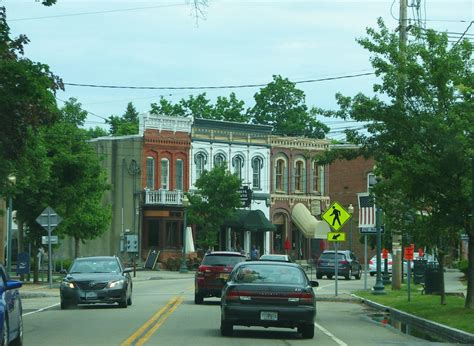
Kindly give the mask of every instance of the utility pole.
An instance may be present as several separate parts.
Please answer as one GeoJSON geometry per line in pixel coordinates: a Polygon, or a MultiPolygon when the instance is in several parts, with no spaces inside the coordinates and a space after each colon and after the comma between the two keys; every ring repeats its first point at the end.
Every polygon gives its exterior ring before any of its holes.
{"type": "MultiPolygon", "coordinates": [[[[404,99],[405,79],[406,81],[405,68],[405,52],[407,40],[407,0],[400,0],[399,29],[399,48],[402,59],[402,65],[398,97],[400,104],[403,105],[404,99]]],[[[392,254],[393,258],[392,267],[392,289],[397,290],[401,290],[402,272],[402,245],[401,247],[402,237],[400,233],[392,229],[392,254]]],[[[404,106],[399,108],[403,110],[404,106]]]]}
{"type": "Polygon", "coordinates": [[[0,262],[1,264],[5,264],[4,260],[5,258],[5,245],[6,223],[6,203],[4,199],[0,198],[0,250],[0,262]]]}

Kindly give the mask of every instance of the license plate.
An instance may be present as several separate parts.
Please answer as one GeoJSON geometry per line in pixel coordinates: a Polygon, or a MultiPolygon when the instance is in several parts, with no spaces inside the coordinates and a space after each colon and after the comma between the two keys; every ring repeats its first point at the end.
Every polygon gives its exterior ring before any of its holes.
{"type": "Polygon", "coordinates": [[[98,297],[96,292],[86,292],[86,299],[97,299],[97,297],[98,297]]]}
{"type": "Polygon", "coordinates": [[[221,273],[220,276],[221,279],[223,279],[227,280],[229,276],[229,274],[221,273]]]}
{"type": "Polygon", "coordinates": [[[260,318],[261,320],[276,321],[278,320],[278,314],[277,312],[265,311],[261,311],[260,316],[260,318]]]}

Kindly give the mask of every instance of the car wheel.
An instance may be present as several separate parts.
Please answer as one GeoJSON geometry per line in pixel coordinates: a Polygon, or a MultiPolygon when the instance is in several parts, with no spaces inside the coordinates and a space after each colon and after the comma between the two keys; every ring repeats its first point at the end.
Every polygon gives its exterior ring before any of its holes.
{"type": "Polygon", "coordinates": [[[12,344],[14,346],[22,346],[23,344],[23,324],[22,315],[19,316],[18,327],[18,332],[16,337],[12,344]]]}
{"type": "Polygon", "coordinates": [[[122,308],[127,308],[128,304],[127,306],[127,299],[126,297],[121,301],[119,303],[119,307],[122,308]]]}
{"type": "Polygon", "coordinates": [[[132,305],[132,298],[131,293],[129,297],[127,300],[127,305],[130,306],[132,305]]]}
{"type": "Polygon", "coordinates": [[[333,275],[332,274],[328,274],[327,277],[329,280],[333,278],[333,275]]]}
{"type": "Polygon", "coordinates": [[[197,293],[195,293],[195,295],[194,300],[195,304],[203,304],[203,296],[201,294],[197,293]]]}
{"type": "Polygon", "coordinates": [[[322,279],[322,276],[324,275],[320,274],[316,274],[316,278],[318,279],[322,279]]]}
{"type": "Polygon", "coordinates": [[[68,305],[65,301],[61,300],[60,306],[61,310],[65,310],[69,308],[69,303],[68,305]]]}
{"type": "Polygon", "coordinates": [[[233,330],[233,324],[226,321],[221,320],[221,327],[220,325],[221,335],[224,336],[232,336],[233,330]]]}
{"type": "Polygon", "coordinates": [[[348,273],[344,276],[346,280],[350,280],[352,275],[352,270],[349,269],[348,273]]]}
{"type": "Polygon", "coordinates": [[[370,276],[372,277],[376,274],[374,272],[370,272],[370,276]]]}
{"type": "Polygon", "coordinates": [[[310,325],[303,325],[298,327],[298,332],[301,333],[303,338],[308,339],[312,339],[314,336],[314,325],[312,324],[308,324],[310,325]]]}
{"type": "Polygon", "coordinates": [[[9,332],[7,319],[8,319],[6,314],[4,314],[3,328],[1,344],[3,346],[7,346],[8,344],[8,338],[9,332]]]}
{"type": "Polygon", "coordinates": [[[355,274],[355,279],[358,280],[362,279],[361,278],[361,270],[359,267],[359,269],[356,275],[355,274]]]}

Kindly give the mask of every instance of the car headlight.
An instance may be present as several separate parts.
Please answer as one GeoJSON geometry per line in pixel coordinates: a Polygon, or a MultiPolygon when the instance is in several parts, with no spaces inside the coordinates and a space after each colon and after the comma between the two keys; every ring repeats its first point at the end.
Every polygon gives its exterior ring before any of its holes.
{"type": "Polygon", "coordinates": [[[125,280],[121,279],[123,280],[119,280],[110,282],[109,283],[107,287],[109,288],[113,288],[117,289],[122,288],[125,282],[125,280]]]}
{"type": "Polygon", "coordinates": [[[73,282],[63,281],[62,281],[61,285],[62,287],[74,289],[75,287],[74,283],[73,282]]]}

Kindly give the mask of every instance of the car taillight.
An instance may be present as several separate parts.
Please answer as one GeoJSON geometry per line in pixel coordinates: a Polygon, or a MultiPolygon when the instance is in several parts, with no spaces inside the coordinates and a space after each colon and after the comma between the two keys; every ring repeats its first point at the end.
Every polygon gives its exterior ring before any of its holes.
{"type": "Polygon", "coordinates": [[[306,292],[283,293],[279,295],[269,294],[258,294],[247,291],[232,290],[227,294],[226,299],[228,301],[250,301],[254,298],[263,299],[275,299],[286,300],[289,302],[297,303],[303,305],[313,305],[313,294],[306,292]]]}
{"type": "Polygon", "coordinates": [[[209,267],[208,266],[204,266],[202,265],[200,266],[199,266],[196,272],[196,275],[199,276],[203,276],[205,272],[206,273],[207,273],[211,271],[209,267]]]}
{"type": "Polygon", "coordinates": [[[373,265],[374,263],[371,259],[369,262],[370,265],[373,265]]]}
{"type": "Polygon", "coordinates": [[[350,263],[346,260],[341,260],[343,261],[339,261],[339,263],[345,265],[349,264],[350,263]]]}

